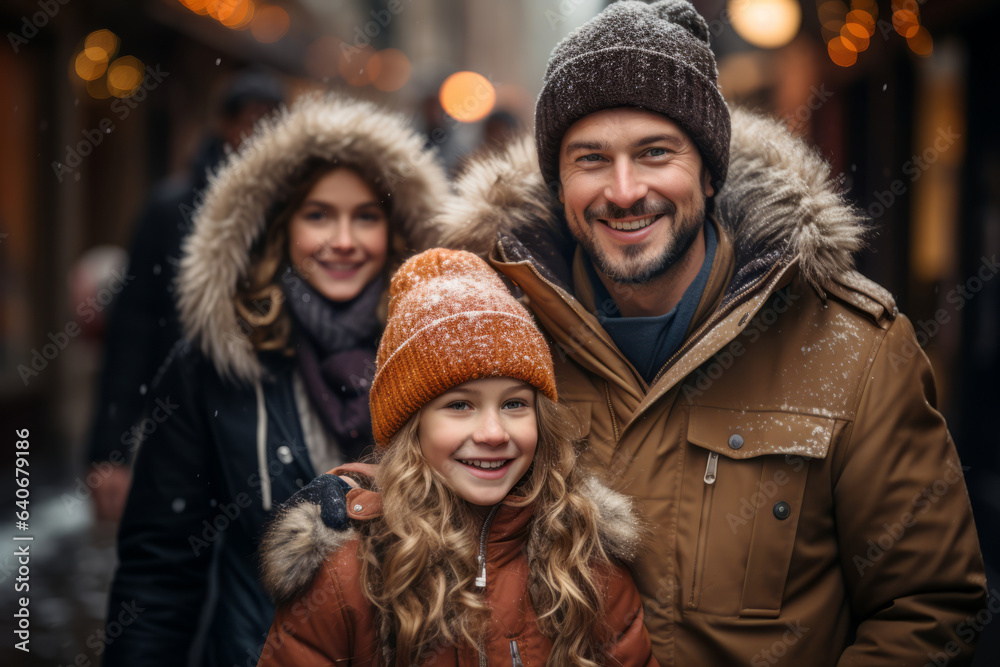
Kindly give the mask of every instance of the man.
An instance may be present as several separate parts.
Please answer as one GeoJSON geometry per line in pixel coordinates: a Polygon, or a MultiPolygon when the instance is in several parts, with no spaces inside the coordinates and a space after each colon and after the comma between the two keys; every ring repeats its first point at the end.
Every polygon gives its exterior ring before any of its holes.
{"type": "Polygon", "coordinates": [[[518,288],[552,340],[560,392],[589,428],[589,449],[605,463],[619,487],[637,498],[650,524],[648,546],[634,567],[658,661],[666,665],[962,665],[970,663],[976,637],[967,620],[986,606],[984,569],[959,460],[943,419],[935,408],[934,377],[907,318],[898,313],[890,293],[854,271],[851,253],[860,247],[861,219],[837,194],[826,164],[776,123],[737,111],[731,116],[718,90],[706,23],[686,1],[616,2],[554,49],[535,110],[537,157],[527,142],[469,166],[446,218],[447,244],[480,251],[518,288]]]}

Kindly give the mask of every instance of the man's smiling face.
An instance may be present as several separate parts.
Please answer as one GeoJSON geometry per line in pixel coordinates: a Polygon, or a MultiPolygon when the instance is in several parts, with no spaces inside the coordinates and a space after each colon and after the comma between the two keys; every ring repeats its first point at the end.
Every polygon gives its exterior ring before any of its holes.
{"type": "Polygon", "coordinates": [[[701,230],[704,221],[706,197],[715,193],[697,147],[680,126],[661,114],[630,107],[622,107],[595,112],[577,121],[565,133],[560,146],[560,194],[570,231],[588,254],[598,270],[615,283],[644,284],[665,273],[683,257],[701,230]]]}

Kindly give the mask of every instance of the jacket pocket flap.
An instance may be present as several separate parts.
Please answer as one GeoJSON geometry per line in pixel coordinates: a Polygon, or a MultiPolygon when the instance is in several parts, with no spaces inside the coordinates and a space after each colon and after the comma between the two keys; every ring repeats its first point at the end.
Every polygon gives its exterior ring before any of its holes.
{"type": "Polygon", "coordinates": [[[816,459],[825,459],[834,432],[835,420],[806,414],[775,411],[747,411],[701,406],[691,406],[689,417],[688,436],[689,442],[732,459],[746,459],[767,455],[796,455],[816,459]]]}

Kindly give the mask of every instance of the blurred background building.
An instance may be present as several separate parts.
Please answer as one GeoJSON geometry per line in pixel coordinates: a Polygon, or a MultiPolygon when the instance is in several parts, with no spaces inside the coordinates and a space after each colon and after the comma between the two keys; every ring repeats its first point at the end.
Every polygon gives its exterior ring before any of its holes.
{"type": "MultiPolygon", "coordinates": [[[[608,3],[599,0],[6,0],[0,6],[0,171],[0,421],[10,454],[15,429],[30,428],[32,472],[32,652],[29,656],[0,646],[2,664],[99,664],[106,587],[113,565],[113,525],[93,519],[83,450],[94,404],[103,322],[120,284],[135,220],[153,182],[187,170],[206,131],[212,128],[227,80],[250,65],[284,80],[291,98],[315,89],[340,91],[377,101],[411,115],[453,170],[469,152],[532,123],[533,104],[551,47],[608,3]]],[[[889,288],[912,320],[937,373],[939,401],[962,456],[994,596],[1000,586],[1000,381],[1000,265],[1000,131],[989,110],[1000,108],[996,71],[1000,6],[985,0],[693,0],[709,22],[726,99],[783,117],[830,161],[848,196],[871,217],[872,230],[858,263],[862,272],[889,288]]],[[[977,665],[1000,665],[1000,618],[988,624],[977,665]]],[[[14,560],[6,548],[0,556],[0,609],[12,609],[14,560]]],[[[3,498],[14,498],[12,455],[3,454],[3,498]]]]}

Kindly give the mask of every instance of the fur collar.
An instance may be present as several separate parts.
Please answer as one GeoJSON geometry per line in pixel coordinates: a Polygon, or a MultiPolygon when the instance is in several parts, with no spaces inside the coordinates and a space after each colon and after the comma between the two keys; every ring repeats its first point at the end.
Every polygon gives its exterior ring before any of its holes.
{"type": "Polygon", "coordinates": [[[422,249],[433,242],[427,222],[448,192],[447,178],[432,153],[424,148],[425,139],[410,127],[408,121],[373,104],[342,97],[309,96],[260,123],[251,137],[211,176],[203,200],[196,213],[192,232],[185,241],[178,279],[178,307],[185,336],[196,343],[223,377],[253,382],[261,377],[261,366],[245,335],[240,331],[234,306],[236,287],[249,268],[249,250],[265,232],[271,209],[288,195],[289,182],[308,159],[316,157],[353,164],[377,165],[381,178],[392,193],[399,222],[396,230],[407,250],[422,249]]]}
{"type": "MultiPolygon", "coordinates": [[[[843,198],[826,162],[802,140],[792,135],[779,121],[734,108],[732,115],[731,156],[727,181],[715,197],[715,215],[732,236],[736,252],[737,272],[729,291],[733,292],[775,262],[797,259],[802,276],[818,290],[855,272],[852,254],[862,248],[865,223],[860,213],[843,198]]],[[[544,275],[566,286],[568,262],[573,244],[563,220],[559,201],[544,187],[532,140],[525,138],[471,163],[456,183],[457,195],[448,199],[437,221],[443,231],[443,245],[465,248],[486,257],[499,236],[509,255],[519,259],[532,259],[544,275]]]]}
{"type": "MultiPolygon", "coordinates": [[[[317,570],[328,556],[356,537],[358,533],[353,529],[338,531],[330,528],[322,521],[322,506],[307,494],[299,493],[281,509],[270,524],[260,547],[262,577],[265,588],[277,604],[289,603],[306,593],[317,570]]],[[[599,532],[603,546],[608,555],[620,561],[627,562],[634,560],[641,544],[642,529],[630,497],[612,490],[591,477],[584,482],[583,494],[595,503],[599,511],[599,532]]]]}

